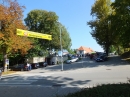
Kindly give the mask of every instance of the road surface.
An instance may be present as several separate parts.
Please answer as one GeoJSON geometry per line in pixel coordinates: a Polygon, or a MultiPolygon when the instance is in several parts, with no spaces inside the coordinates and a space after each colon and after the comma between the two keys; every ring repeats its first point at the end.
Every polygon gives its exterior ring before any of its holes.
{"type": "Polygon", "coordinates": [[[61,71],[61,65],[56,65],[50,66],[43,68],[36,69],[28,72],[19,72],[15,74],[6,76],[3,76],[2,80],[0,82],[0,94],[2,94],[2,96],[0,97],[17,97],[15,96],[22,97],[54,97],[57,95],[62,95],[73,92],[78,91],[82,88],[88,87],[92,87],[100,84],[115,83],[121,83],[119,82],[125,83],[127,82],[127,78],[130,78],[130,64],[123,60],[118,56],[111,56],[108,61],[104,62],[96,62],[93,60],[88,59],[90,58],[82,58],[84,59],[80,61],[75,63],[69,64],[64,64],[64,69],[65,70],[61,71]]]}

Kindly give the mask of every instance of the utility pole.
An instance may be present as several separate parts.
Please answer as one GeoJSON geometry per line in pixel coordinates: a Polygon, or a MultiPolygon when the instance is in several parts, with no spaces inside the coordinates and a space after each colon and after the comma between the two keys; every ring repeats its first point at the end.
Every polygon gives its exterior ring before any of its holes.
{"type": "Polygon", "coordinates": [[[62,43],[62,39],[61,30],[61,26],[59,22],[60,35],[60,40],[61,52],[61,67],[62,65],[61,71],[63,71],[63,54],[62,43]]]}

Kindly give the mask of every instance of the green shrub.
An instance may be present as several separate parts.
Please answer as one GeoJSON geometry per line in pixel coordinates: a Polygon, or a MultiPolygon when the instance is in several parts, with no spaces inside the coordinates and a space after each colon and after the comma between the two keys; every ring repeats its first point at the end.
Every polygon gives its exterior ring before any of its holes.
{"type": "Polygon", "coordinates": [[[96,86],[98,87],[88,88],[83,89],[80,91],[75,93],[71,93],[63,97],[130,97],[130,84],[128,83],[121,83],[119,84],[107,84],[96,86]]]}
{"type": "Polygon", "coordinates": [[[130,51],[129,51],[127,52],[126,52],[121,55],[122,57],[126,58],[130,57],[130,51]]]}

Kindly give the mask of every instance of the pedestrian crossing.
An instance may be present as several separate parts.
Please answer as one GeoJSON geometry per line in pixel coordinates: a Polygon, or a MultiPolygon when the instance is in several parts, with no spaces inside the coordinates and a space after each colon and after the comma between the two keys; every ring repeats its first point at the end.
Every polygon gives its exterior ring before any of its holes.
{"type": "Polygon", "coordinates": [[[35,82],[41,78],[37,79],[18,79],[20,78],[15,79],[11,78],[7,79],[3,78],[0,80],[0,84],[1,86],[4,85],[29,85],[34,82],[35,82]]]}
{"type": "Polygon", "coordinates": [[[37,73],[33,74],[34,75],[30,74],[27,74],[17,75],[3,76],[1,80],[0,81],[0,86],[4,86],[13,85],[11,86],[20,85],[32,85],[32,83],[37,82],[39,80],[41,80],[48,76],[49,76],[53,73],[47,74],[40,74],[40,75],[37,73]]]}

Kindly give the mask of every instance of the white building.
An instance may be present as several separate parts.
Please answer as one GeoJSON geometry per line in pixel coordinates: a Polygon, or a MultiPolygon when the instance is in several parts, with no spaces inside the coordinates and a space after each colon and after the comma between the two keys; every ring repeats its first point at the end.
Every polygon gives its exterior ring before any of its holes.
{"type": "Polygon", "coordinates": [[[82,46],[78,49],[77,50],[77,54],[80,55],[91,54],[93,52],[94,52],[91,48],[87,48],[87,47],[82,46]]]}

